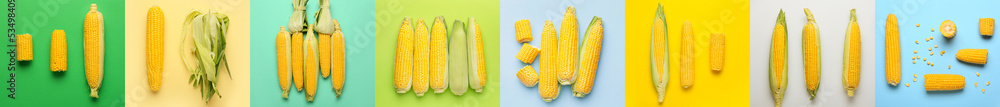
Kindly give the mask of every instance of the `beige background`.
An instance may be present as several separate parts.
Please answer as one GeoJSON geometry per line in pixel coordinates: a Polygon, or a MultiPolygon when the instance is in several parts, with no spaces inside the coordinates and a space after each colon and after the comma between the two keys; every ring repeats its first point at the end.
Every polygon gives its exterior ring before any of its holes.
{"type": "MultiPolygon", "coordinates": [[[[244,107],[249,106],[249,88],[250,84],[249,63],[249,49],[248,45],[249,25],[249,10],[250,2],[246,0],[127,0],[125,4],[125,45],[125,86],[126,106],[133,107],[153,107],[162,106],[183,107],[201,107],[205,106],[216,107],[228,107],[235,106],[244,107]],[[181,55],[180,48],[182,25],[187,14],[195,10],[205,11],[212,10],[230,16],[230,25],[227,37],[227,52],[230,70],[232,74],[221,72],[217,87],[223,97],[217,95],[208,102],[203,101],[199,90],[187,81],[191,73],[187,70],[180,59],[181,55]],[[163,11],[165,16],[165,41],[164,68],[161,88],[158,92],[154,92],[149,89],[146,76],[145,55],[145,36],[146,16],[148,9],[157,4],[163,11]]],[[[189,53],[189,47],[184,49],[189,53]]],[[[188,59],[192,64],[194,60],[188,59]]],[[[190,41],[184,45],[190,45],[190,41]]]]}

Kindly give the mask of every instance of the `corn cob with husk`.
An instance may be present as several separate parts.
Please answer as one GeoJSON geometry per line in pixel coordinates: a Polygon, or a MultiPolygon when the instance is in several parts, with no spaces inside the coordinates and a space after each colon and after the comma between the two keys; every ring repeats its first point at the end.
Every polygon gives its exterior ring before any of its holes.
{"type": "Polygon", "coordinates": [[[466,30],[463,22],[459,20],[455,20],[453,23],[452,32],[450,36],[450,41],[448,51],[451,59],[449,59],[448,71],[450,90],[455,95],[462,95],[466,92],[469,87],[469,72],[471,72],[469,68],[470,66],[468,42],[467,38],[466,30]]]}
{"type": "Polygon", "coordinates": [[[900,81],[901,76],[900,65],[900,54],[901,48],[900,50],[899,35],[899,28],[897,19],[894,14],[888,14],[886,24],[885,45],[886,45],[885,49],[886,57],[885,55],[886,71],[886,75],[887,83],[894,86],[898,85],[900,81]]]}
{"type": "Polygon", "coordinates": [[[965,80],[964,76],[960,75],[952,74],[925,74],[924,76],[925,82],[924,86],[926,91],[944,91],[959,90],[963,89],[965,84],[965,80]]]}
{"type": "Polygon", "coordinates": [[[17,40],[16,41],[17,46],[16,47],[17,53],[16,57],[17,61],[29,61],[33,60],[33,53],[32,36],[29,34],[22,34],[16,36],[17,40]]]}
{"type": "Polygon", "coordinates": [[[788,68],[787,63],[787,31],[784,13],[782,9],[778,15],[775,27],[772,34],[772,40],[769,61],[769,76],[770,88],[773,95],[776,107],[780,107],[783,97],[785,91],[788,84],[787,77],[787,72],[788,68]]]}
{"type": "Polygon", "coordinates": [[[335,31],[334,24],[329,8],[329,0],[319,0],[320,4],[319,9],[314,15],[315,19],[315,28],[314,29],[318,37],[318,43],[320,68],[320,72],[324,78],[328,78],[332,68],[332,58],[333,53],[332,49],[332,36],[335,31]]]}
{"type": "Polygon", "coordinates": [[[665,95],[667,84],[669,80],[669,59],[667,51],[669,47],[667,46],[668,42],[666,37],[667,35],[665,16],[662,5],[658,4],[657,10],[653,22],[651,31],[650,56],[650,63],[651,69],[650,69],[654,85],[656,89],[657,93],[658,102],[663,102],[665,95]]]}
{"type": "Polygon", "coordinates": [[[685,21],[682,26],[681,37],[681,51],[679,68],[680,74],[680,83],[682,88],[689,88],[694,85],[695,75],[695,68],[694,62],[695,64],[694,47],[694,38],[693,29],[690,21],[685,21]]]}
{"type": "Polygon", "coordinates": [[[486,82],[486,75],[484,51],[483,48],[481,31],[477,22],[475,18],[471,17],[470,16],[468,25],[466,27],[468,49],[469,61],[469,85],[476,92],[482,92],[482,89],[486,82]]]}
{"type": "Polygon", "coordinates": [[[422,19],[417,19],[417,23],[415,27],[414,35],[414,44],[413,61],[412,84],[412,88],[416,95],[417,96],[422,96],[428,90],[429,56],[429,34],[428,29],[426,25],[422,19]]]}
{"type": "Polygon", "coordinates": [[[860,30],[855,13],[855,9],[851,9],[851,18],[846,32],[845,39],[845,45],[843,61],[843,85],[849,97],[853,97],[855,89],[857,88],[860,80],[861,46],[861,39],[860,30]]]}
{"type": "Polygon", "coordinates": [[[282,95],[284,98],[288,98],[288,94],[290,86],[292,81],[291,74],[292,69],[291,64],[291,49],[290,51],[291,39],[289,34],[290,33],[286,31],[285,26],[281,26],[279,32],[276,36],[276,48],[277,54],[276,58],[277,62],[277,68],[279,79],[279,84],[282,90],[282,95]]]}
{"type": "Polygon", "coordinates": [[[448,64],[447,60],[448,56],[448,38],[446,26],[443,16],[437,16],[431,28],[430,41],[429,68],[428,78],[429,76],[429,85],[434,91],[434,93],[443,93],[447,89],[448,85],[448,64]]]}
{"type": "MultiPolygon", "coordinates": [[[[212,11],[207,12],[197,11],[192,11],[187,17],[183,25],[186,27],[182,30],[183,38],[187,38],[189,34],[193,39],[193,46],[189,49],[185,49],[183,45],[180,48],[182,63],[183,61],[185,66],[191,73],[191,77],[188,81],[201,90],[202,99],[207,102],[215,95],[222,96],[217,87],[218,79],[223,67],[228,68],[228,63],[225,52],[226,46],[226,35],[228,30],[229,20],[228,16],[212,11]],[[196,60],[196,64],[189,64],[186,57],[192,54],[196,60]],[[188,52],[184,50],[193,50],[193,52],[188,52]],[[227,62],[224,66],[222,62],[227,62]]],[[[187,43],[187,39],[182,39],[181,44],[187,43]]],[[[227,73],[231,74],[227,68],[227,73]]],[[[230,79],[232,78],[230,74],[230,79]]]]}
{"type": "Polygon", "coordinates": [[[595,16],[587,28],[586,31],[579,55],[579,74],[576,80],[577,80],[573,85],[573,95],[577,97],[583,97],[591,92],[594,82],[596,76],[596,72],[600,58],[601,51],[603,38],[603,23],[602,18],[595,16]]]}
{"type": "Polygon", "coordinates": [[[953,38],[956,34],[957,30],[956,26],[954,22],[950,20],[946,20],[941,24],[940,29],[940,33],[947,38],[953,38]]]}
{"type": "Polygon", "coordinates": [[[319,55],[318,50],[318,45],[316,37],[314,35],[314,28],[311,24],[307,31],[308,32],[305,37],[303,44],[304,56],[304,72],[306,96],[307,101],[313,101],[315,99],[318,77],[317,72],[321,72],[318,65],[320,64],[318,56],[319,55]]]}
{"type": "Polygon", "coordinates": [[[558,40],[558,36],[552,22],[548,20],[545,23],[543,32],[541,36],[541,45],[540,64],[538,86],[539,94],[542,99],[546,102],[550,102],[558,97],[560,89],[560,85],[557,78],[558,63],[557,58],[558,40]]]}
{"type": "Polygon", "coordinates": [[[302,92],[303,82],[303,54],[303,36],[305,32],[304,30],[307,29],[308,20],[306,20],[307,17],[305,13],[306,5],[309,0],[292,0],[293,9],[293,13],[290,17],[288,25],[288,30],[292,33],[291,52],[292,58],[291,64],[293,81],[297,90],[302,92]]]}
{"type": "Polygon", "coordinates": [[[335,19],[333,20],[334,28],[334,32],[331,36],[331,59],[332,57],[331,64],[331,71],[333,88],[337,96],[341,95],[341,92],[344,86],[346,74],[346,64],[345,66],[346,58],[346,52],[344,36],[340,28],[339,22],[335,19]]]}
{"type": "Polygon", "coordinates": [[[803,27],[802,36],[803,60],[806,85],[807,90],[810,95],[810,101],[815,97],[820,83],[821,65],[821,45],[819,29],[814,17],[810,10],[807,7],[804,11],[807,17],[808,23],[803,27]]]}
{"type": "Polygon", "coordinates": [[[976,64],[985,64],[987,63],[988,49],[961,49],[955,54],[958,60],[969,63],[976,64]]]}
{"type": "Polygon", "coordinates": [[[146,34],[147,32],[146,43],[146,53],[147,58],[146,62],[147,66],[147,77],[150,89],[154,91],[159,91],[162,79],[163,64],[164,32],[164,18],[162,10],[157,6],[153,6],[148,10],[147,17],[147,27],[146,34]]]}
{"type": "Polygon", "coordinates": [[[67,52],[66,35],[64,30],[54,30],[51,37],[50,58],[50,71],[55,72],[65,72],[67,69],[67,52]]]}
{"type": "Polygon", "coordinates": [[[403,21],[398,34],[397,39],[395,61],[394,86],[397,93],[405,93],[410,90],[412,84],[413,48],[413,26],[409,23],[411,23],[410,17],[406,17],[403,21]]]}
{"type": "Polygon", "coordinates": [[[577,68],[578,50],[579,44],[578,34],[579,34],[577,18],[576,19],[575,8],[572,6],[568,6],[564,15],[563,20],[561,25],[559,37],[558,61],[559,65],[558,64],[559,69],[557,70],[558,74],[558,80],[561,85],[570,85],[574,82],[577,75],[577,68]]]}
{"type": "Polygon", "coordinates": [[[91,90],[90,97],[98,98],[98,90],[101,86],[103,78],[104,52],[104,26],[103,17],[102,13],[97,10],[96,4],[91,4],[90,11],[86,15],[84,26],[84,46],[85,68],[87,80],[91,90]]]}

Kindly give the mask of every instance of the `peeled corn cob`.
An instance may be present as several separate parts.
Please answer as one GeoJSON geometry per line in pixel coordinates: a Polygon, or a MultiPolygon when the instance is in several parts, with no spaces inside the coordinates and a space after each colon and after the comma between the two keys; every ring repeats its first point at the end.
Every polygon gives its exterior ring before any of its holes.
{"type": "Polygon", "coordinates": [[[516,56],[517,58],[518,59],[524,63],[530,64],[534,62],[535,57],[539,55],[537,54],[541,51],[539,49],[527,43],[523,43],[523,44],[520,50],[516,56]]]}
{"type": "Polygon", "coordinates": [[[411,21],[409,17],[405,17],[403,21],[397,38],[397,42],[395,59],[395,63],[394,86],[397,93],[405,93],[410,90],[412,81],[413,63],[413,38],[414,32],[413,27],[410,23],[411,21]]]}
{"type": "Polygon", "coordinates": [[[560,89],[560,84],[558,83],[557,74],[558,67],[557,60],[558,38],[553,23],[548,20],[545,23],[542,35],[541,36],[541,55],[539,66],[540,66],[539,73],[538,88],[540,97],[546,102],[550,102],[558,97],[560,89]]]}
{"type": "Polygon", "coordinates": [[[821,44],[818,26],[810,10],[807,7],[804,11],[807,17],[808,22],[803,28],[803,32],[802,36],[803,40],[803,59],[806,84],[806,88],[810,95],[810,100],[812,100],[816,95],[820,83],[821,75],[820,77],[821,71],[821,44]]]}
{"type": "Polygon", "coordinates": [[[595,16],[588,27],[586,32],[584,36],[584,41],[582,44],[579,57],[580,57],[579,64],[579,73],[575,83],[573,85],[573,95],[577,97],[583,97],[591,92],[594,82],[596,75],[598,65],[600,58],[601,51],[603,38],[603,23],[602,18],[595,16]]]}
{"type": "Polygon", "coordinates": [[[955,35],[957,31],[957,29],[955,23],[950,20],[946,20],[941,24],[940,29],[940,31],[942,35],[948,38],[953,38],[955,35]]]}
{"type": "Polygon", "coordinates": [[[716,33],[711,35],[710,40],[710,57],[709,61],[711,70],[716,72],[720,72],[723,70],[725,62],[725,35],[721,33],[716,33]]]}
{"type": "Polygon", "coordinates": [[[90,87],[91,91],[90,97],[98,98],[98,89],[100,88],[103,77],[104,51],[104,32],[103,15],[97,11],[97,7],[96,4],[91,4],[90,11],[86,15],[84,26],[84,35],[85,69],[88,83],[90,87]]]}
{"type": "Polygon", "coordinates": [[[303,45],[303,37],[304,33],[303,32],[295,31],[291,31],[293,32],[291,38],[291,63],[293,82],[294,83],[297,90],[298,91],[302,91],[302,87],[304,86],[303,81],[304,81],[303,76],[303,60],[304,54],[303,45]]]}
{"type": "Polygon", "coordinates": [[[67,48],[66,39],[64,30],[54,30],[52,33],[50,46],[50,71],[55,72],[65,72],[67,69],[67,48]]]}
{"type": "Polygon", "coordinates": [[[521,68],[517,74],[516,75],[525,87],[533,87],[537,84],[539,80],[538,78],[538,74],[531,65],[526,65],[525,67],[521,68]]]}
{"type": "Polygon", "coordinates": [[[469,83],[470,87],[477,92],[482,92],[482,88],[485,84],[487,80],[486,79],[485,59],[482,41],[482,36],[481,31],[477,22],[474,18],[470,17],[469,20],[466,31],[468,37],[469,59],[469,83]]]}
{"type": "Polygon", "coordinates": [[[17,35],[17,41],[16,39],[17,44],[16,49],[18,51],[16,57],[17,61],[29,61],[33,60],[33,53],[32,36],[29,34],[20,34],[22,35],[17,35]]]}
{"type": "Polygon", "coordinates": [[[449,59],[448,71],[450,90],[454,95],[462,95],[466,92],[469,87],[469,72],[471,72],[469,68],[470,67],[469,52],[467,36],[465,27],[463,22],[459,20],[455,20],[452,31],[450,38],[451,43],[449,43],[450,47],[448,51],[451,59],[449,59]]]}
{"type": "Polygon", "coordinates": [[[886,71],[886,76],[887,82],[891,85],[896,86],[900,81],[901,76],[900,65],[899,60],[900,62],[900,53],[899,32],[899,28],[897,20],[895,14],[889,14],[887,18],[886,24],[885,45],[885,49],[886,57],[885,55],[886,71]]]}
{"type": "Polygon", "coordinates": [[[849,97],[853,97],[855,90],[858,86],[860,78],[861,48],[861,40],[860,29],[858,25],[857,20],[855,13],[855,9],[852,9],[850,22],[847,29],[845,39],[845,45],[843,61],[843,85],[846,90],[849,97]]]}
{"type": "Polygon", "coordinates": [[[927,91],[941,91],[960,90],[964,88],[965,82],[965,77],[961,75],[951,74],[925,74],[924,76],[925,80],[925,84],[924,84],[926,92],[927,91]]]}
{"type": "Polygon", "coordinates": [[[282,95],[284,98],[288,98],[288,94],[292,79],[290,74],[292,70],[291,63],[292,62],[291,57],[291,52],[290,48],[291,42],[289,32],[286,31],[285,26],[281,26],[279,33],[277,33],[276,38],[276,52],[277,68],[279,79],[279,84],[282,90],[282,95]]]}
{"type": "Polygon", "coordinates": [[[316,72],[320,72],[318,64],[319,64],[318,54],[318,44],[313,32],[313,25],[310,25],[303,44],[304,55],[304,69],[306,97],[307,101],[311,101],[315,98],[317,85],[317,79],[319,76],[316,72]]]}
{"type": "Polygon", "coordinates": [[[558,80],[561,85],[569,85],[575,82],[575,78],[577,75],[577,63],[579,42],[578,35],[579,34],[577,18],[576,19],[575,9],[573,6],[569,6],[564,14],[562,24],[560,29],[558,53],[558,64],[559,69],[557,70],[558,74],[558,80]]]}
{"type": "Polygon", "coordinates": [[[422,96],[428,89],[428,85],[429,55],[429,34],[428,29],[426,25],[422,19],[417,19],[417,23],[415,27],[414,34],[414,40],[413,63],[412,86],[413,90],[417,96],[422,96]]]}
{"type": "Polygon", "coordinates": [[[658,4],[651,30],[650,53],[650,70],[654,85],[656,89],[657,93],[658,102],[662,103],[664,99],[666,90],[666,86],[669,80],[669,59],[667,51],[668,49],[666,37],[667,36],[666,32],[667,26],[666,28],[665,16],[662,5],[658,4]]]}
{"type": "Polygon", "coordinates": [[[780,107],[784,93],[788,84],[787,79],[787,68],[788,70],[787,61],[787,31],[784,14],[783,10],[779,12],[775,27],[772,34],[772,39],[770,55],[769,60],[769,78],[770,88],[775,100],[775,106],[780,107]]]}
{"type": "Polygon", "coordinates": [[[344,86],[346,74],[346,68],[345,63],[346,59],[346,55],[344,36],[340,28],[339,22],[334,18],[333,22],[335,30],[331,37],[331,45],[332,49],[330,53],[332,58],[331,63],[331,68],[332,82],[333,88],[337,96],[341,95],[342,90],[344,86]]]}
{"type": "Polygon", "coordinates": [[[532,41],[532,35],[531,28],[529,20],[525,19],[523,19],[515,22],[515,29],[517,33],[516,34],[516,39],[519,43],[528,42],[532,41]]]}
{"type": "Polygon", "coordinates": [[[318,56],[319,61],[320,73],[322,74],[323,78],[325,78],[329,77],[330,72],[332,64],[331,61],[332,60],[331,55],[333,54],[330,54],[332,50],[331,44],[331,40],[332,32],[330,33],[322,33],[318,32],[315,34],[319,37],[317,37],[317,41],[318,47],[317,47],[319,55],[318,56]]]}
{"type": "Polygon", "coordinates": [[[146,43],[146,53],[147,61],[146,59],[147,69],[147,77],[150,89],[157,92],[160,88],[162,79],[163,64],[164,42],[164,18],[162,10],[157,6],[153,6],[148,10],[147,15],[147,27],[146,34],[147,32],[146,43]]]}
{"type": "Polygon", "coordinates": [[[988,49],[960,49],[956,54],[957,59],[964,62],[976,64],[986,64],[987,62],[988,56],[987,58],[988,53],[988,49]]]}
{"type": "Polygon", "coordinates": [[[992,36],[994,31],[994,25],[995,23],[993,18],[980,18],[979,28],[980,32],[981,35],[988,36],[992,36]]]}
{"type": "Polygon", "coordinates": [[[430,67],[428,75],[429,79],[429,84],[430,88],[434,89],[434,93],[443,93],[448,86],[448,65],[447,61],[448,55],[448,42],[446,25],[445,25],[443,16],[436,17],[431,29],[429,63],[430,67]]]}
{"type": "Polygon", "coordinates": [[[686,21],[682,26],[681,37],[682,38],[681,43],[681,50],[680,65],[679,63],[680,69],[680,81],[681,87],[686,88],[693,87],[695,74],[694,73],[694,66],[695,61],[694,52],[694,43],[693,30],[690,21],[686,21]]]}

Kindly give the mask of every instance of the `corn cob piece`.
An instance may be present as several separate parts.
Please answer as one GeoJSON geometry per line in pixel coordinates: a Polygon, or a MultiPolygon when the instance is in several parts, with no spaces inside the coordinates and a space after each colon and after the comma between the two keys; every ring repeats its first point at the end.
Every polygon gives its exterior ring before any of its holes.
{"type": "Polygon", "coordinates": [[[317,83],[317,78],[320,76],[316,73],[320,72],[318,64],[319,64],[318,54],[318,45],[316,37],[314,35],[313,25],[310,25],[308,32],[305,36],[303,46],[304,54],[304,69],[306,97],[307,101],[313,101],[315,97],[316,93],[317,83]]]}
{"type": "Polygon", "coordinates": [[[986,64],[987,62],[988,56],[987,58],[988,53],[988,49],[960,49],[956,54],[957,59],[964,62],[976,64],[986,64]]]}
{"type": "Polygon", "coordinates": [[[415,27],[414,34],[414,40],[413,63],[412,86],[413,90],[417,96],[422,96],[428,90],[429,56],[429,34],[428,29],[426,25],[422,19],[417,19],[417,23],[415,27]]]}
{"type": "Polygon", "coordinates": [[[957,29],[955,23],[950,20],[946,20],[941,24],[940,29],[940,31],[942,35],[950,39],[954,37],[957,31],[957,29]]]}
{"type": "Polygon", "coordinates": [[[90,11],[86,15],[84,26],[84,33],[85,69],[87,78],[91,91],[90,97],[98,98],[98,89],[100,88],[103,77],[104,51],[104,30],[103,15],[99,12],[98,12],[96,4],[91,4],[90,11]]]}
{"type": "Polygon", "coordinates": [[[538,87],[540,97],[546,102],[550,102],[558,97],[560,89],[560,85],[557,78],[558,63],[557,59],[558,39],[556,31],[552,22],[548,20],[545,23],[543,32],[541,36],[541,54],[540,63],[538,87]]]}
{"type": "Polygon", "coordinates": [[[520,43],[528,42],[532,41],[532,35],[531,28],[529,20],[525,19],[523,19],[515,22],[516,38],[519,44],[520,43]]]}
{"type": "Polygon", "coordinates": [[[303,45],[303,37],[304,33],[300,31],[292,31],[291,42],[291,63],[293,82],[294,83],[297,90],[298,91],[302,91],[302,87],[304,86],[303,81],[304,81],[303,76],[303,60],[304,54],[303,45]]]}
{"type": "Polygon", "coordinates": [[[667,46],[666,33],[666,28],[665,16],[662,5],[658,4],[651,30],[650,53],[650,68],[651,74],[657,93],[658,102],[662,103],[664,99],[666,90],[666,86],[669,80],[669,61],[666,61],[669,59],[667,51],[669,47],[667,46]]]}
{"type": "Polygon", "coordinates": [[[716,72],[720,72],[722,71],[724,67],[725,57],[725,35],[721,33],[715,33],[717,34],[712,34],[710,37],[710,68],[711,70],[716,72]]]}
{"type": "Polygon", "coordinates": [[[345,63],[346,59],[346,55],[344,36],[340,28],[339,22],[335,19],[333,19],[334,28],[334,32],[331,37],[331,48],[332,46],[331,55],[332,59],[331,64],[331,68],[332,82],[333,88],[337,96],[341,95],[342,90],[344,86],[346,73],[346,67],[345,63]]]}
{"type": "Polygon", "coordinates": [[[861,40],[860,29],[858,25],[857,20],[855,13],[855,9],[851,9],[851,18],[846,32],[845,41],[845,45],[843,61],[843,85],[846,90],[849,97],[853,97],[855,90],[858,86],[860,78],[861,48],[861,40]]]}
{"type": "Polygon", "coordinates": [[[941,91],[960,90],[964,88],[965,82],[965,77],[961,75],[951,74],[925,74],[924,76],[925,80],[925,84],[924,84],[926,92],[927,91],[941,91]]]}
{"type": "Polygon", "coordinates": [[[538,82],[539,81],[538,76],[539,76],[537,72],[535,72],[534,68],[530,65],[526,65],[526,66],[520,69],[518,73],[517,71],[516,77],[517,76],[524,86],[529,87],[534,87],[538,82]]]}
{"type": "Polygon", "coordinates": [[[395,59],[395,63],[394,86],[397,93],[405,93],[410,90],[412,84],[413,58],[413,38],[414,30],[409,17],[405,17],[403,21],[398,34],[397,38],[397,42],[395,59]]]}
{"type": "Polygon", "coordinates": [[[471,72],[469,68],[470,67],[469,52],[468,43],[466,31],[464,23],[459,20],[455,20],[453,23],[452,32],[450,38],[451,43],[449,43],[450,47],[448,51],[451,59],[449,59],[448,71],[450,90],[454,95],[462,95],[466,92],[469,87],[469,72],[471,72]]]}
{"type": "Polygon", "coordinates": [[[291,52],[290,48],[291,42],[289,32],[286,31],[285,26],[281,26],[279,33],[277,33],[276,38],[276,52],[277,68],[279,79],[279,84],[282,90],[282,94],[283,98],[288,98],[288,94],[292,79],[290,74],[292,70],[291,63],[292,62],[291,57],[291,52]]]}
{"type": "Polygon", "coordinates": [[[994,26],[995,22],[993,18],[980,18],[979,29],[981,35],[988,36],[992,36],[994,31],[994,26]]]}
{"type": "Polygon", "coordinates": [[[769,62],[769,78],[770,88],[775,100],[775,106],[780,107],[784,93],[788,84],[787,79],[787,31],[784,14],[783,10],[781,10],[778,15],[775,27],[772,34],[772,39],[769,62]]]}
{"type": "Polygon", "coordinates": [[[156,91],[160,89],[162,78],[163,62],[164,23],[164,18],[162,10],[157,6],[153,6],[148,10],[147,15],[147,27],[146,34],[147,32],[146,43],[146,53],[147,58],[146,62],[147,66],[147,77],[149,86],[151,90],[156,91]]]}
{"type": "Polygon", "coordinates": [[[67,47],[65,34],[64,30],[54,30],[52,33],[50,46],[50,71],[55,72],[63,72],[67,71],[67,47]]]}
{"type": "Polygon", "coordinates": [[[810,95],[810,100],[814,99],[816,95],[820,82],[821,76],[820,77],[821,71],[821,44],[818,26],[810,10],[807,7],[804,11],[807,17],[808,22],[803,28],[802,40],[803,52],[803,64],[807,89],[810,95]]]}
{"type": "Polygon", "coordinates": [[[486,75],[484,51],[482,41],[482,36],[481,31],[477,22],[475,18],[470,17],[468,21],[469,21],[466,31],[468,37],[469,64],[470,62],[469,69],[469,84],[471,88],[475,90],[475,92],[482,92],[482,89],[486,82],[486,75]]]}
{"type": "Polygon", "coordinates": [[[896,16],[893,14],[889,14],[887,18],[886,24],[885,45],[885,50],[886,76],[887,82],[891,85],[896,86],[900,81],[901,76],[900,65],[899,60],[900,62],[900,54],[901,48],[900,50],[899,35],[899,28],[896,16]]]}
{"type": "Polygon", "coordinates": [[[578,34],[579,34],[577,18],[576,19],[575,9],[573,6],[569,6],[564,14],[559,36],[558,59],[559,66],[558,75],[558,80],[561,85],[569,85],[575,82],[575,78],[577,75],[577,70],[578,50],[579,44],[578,34]]]}
{"type": "Polygon", "coordinates": [[[32,36],[29,34],[20,34],[22,35],[17,35],[17,41],[16,39],[17,44],[16,49],[18,51],[16,57],[17,61],[29,61],[33,60],[33,53],[32,36]]]}
{"type": "Polygon", "coordinates": [[[540,51],[539,49],[527,43],[523,43],[523,44],[517,55],[516,54],[517,59],[518,59],[524,63],[529,64],[533,63],[536,56],[538,56],[538,55],[540,51]]]}
{"type": "Polygon", "coordinates": [[[681,44],[680,70],[680,83],[683,88],[688,88],[693,86],[695,74],[694,73],[694,66],[695,61],[694,52],[694,43],[693,30],[690,21],[686,21],[682,26],[681,37],[682,37],[681,44]]]}
{"type": "Polygon", "coordinates": [[[443,16],[436,17],[431,29],[430,40],[430,46],[429,63],[430,67],[428,75],[429,79],[429,85],[434,91],[434,93],[443,93],[448,86],[448,66],[447,62],[448,54],[448,42],[446,25],[445,25],[443,16]]]}
{"type": "Polygon", "coordinates": [[[319,71],[321,75],[325,78],[329,77],[330,72],[331,70],[332,62],[332,41],[331,43],[332,32],[330,33],[322,33],[316,32],[317,37],[318,53],[321,53],[318,55],[319,63],[320,71],[319,71]]]}
{"type": "Polygon", "coordinates": [[[576,97],[583,97],[591,92],[594,82],[596,75],[597,68],[599,63],[602,45],[603,37],[603,23],[602,18],[595,16],[592,20],[590,24],[587,28],[587,31],[584,36],[584,41],[581,45],[581,49],[579,55],[579,74],[576,80],[577,80],[573,85],[573,95],[576,97]]]}

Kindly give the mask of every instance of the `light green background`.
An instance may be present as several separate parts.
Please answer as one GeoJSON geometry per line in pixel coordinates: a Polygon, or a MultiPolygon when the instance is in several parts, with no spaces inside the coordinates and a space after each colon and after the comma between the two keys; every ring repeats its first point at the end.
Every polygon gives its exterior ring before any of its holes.
{"type": "MultiPolygon", "coordinates": [[[[27,62],[17,62],[15,74],[16,84],[16,99],[5,97],[10,93],[8,89],[10,84],[5,81],[2,91],[4,97],[0,99],[0,104],[7,106],[26,106],[43,107],[74,106],[92,106],[113,107],[124,106],[123,84],[124,66],[123,49],[124,45],[123,26],[124,0],[17,0],[16,34],[31,34],[33,38],[33,61],[27,62]],[[93,98],[89,96],[90,90],[85,77],[83,54],[83,29],[84,17],[92,3],[96,3],[99,11],[103,14],[105,29],[105,52],[103,81],[99,91],[100,98],[93,98]],[[49,65],[50,35],[55,28],[65,30],[67,42],[68,72],[49,72],[49,65]]],[[[5,75],[0,78],[6,81],[10,80],[11,71],[3,69],[0,74],[5,75]]],[[[12,50],[13,47],[5,47],[13,42],[3,41],[3,50],[12,50]]],[[[9,55],[1,55],[6,59],[10,59],[9,55]]],[[[4,34],[8,34],[7,30],[3,30],[4,34]]],[[[4,39],[13,40],[9,36],[4,39]]],[[[10,13],[4,10],[4,14],[10,13]]],[[[4,21],[5,25],[10,23],[4,21]]]]}
{"type": "Polygon", "coordinates": [[[401,106],[416,107],[446,107],[455,106],[486,107],[499,106],[500,99],[499,76],[499,40],[499,0],[493,0],[400,0],[376,0],[376,18],[379,30],[375,42],[375,66],[375,95],[378,100],[377,107],[397,107],[401,106]],[[448,91],[436,95],[431,88],[424,97],[416,97],[412,90],[398,95],[393,87],[393,73],[396,39],[403,17],[410,17],[414,26],[417,19],[422,19],[430,26],[436,16],[444,16],[449,32],[451,32],[452,22],[457,19],[467,23],[469,17],[475,17],[481,28],[486,57],[487,81],[482,93],[477,93],[470,88],[463,96],[457,96],[448,91]]]}

